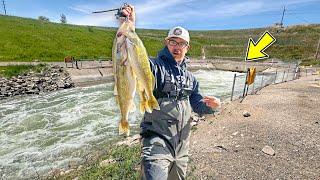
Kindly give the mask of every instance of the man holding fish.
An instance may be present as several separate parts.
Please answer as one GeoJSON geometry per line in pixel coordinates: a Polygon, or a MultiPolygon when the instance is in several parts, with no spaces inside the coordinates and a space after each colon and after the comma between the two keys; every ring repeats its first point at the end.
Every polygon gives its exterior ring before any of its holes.
{"type": "Polygon", "coordinates": [[[165,47],[159,51],[158,56],[144,61],[146,53],[142,44],[136,34],[129,34],[134,32],[135,16],[134,6],[128,5],[122,9],[122,14],[127,18],[120,18],[120,25],[115,42],[113,51],[116,83],[115,90],[118,104],[125,111],[121,111],[122,117],[120,124],[119,131],[129,134],[126,130],[128,123],[127,118],[129,111],[133,109],[133,98],[136,87],[139,92],[140,98],[140,110],[144,115],[141,125],[142,149],[142,179],[185,179],[187,168],[190,131],[191,128],[190,121],[191,110],[199,114],[214,114],[214,109],[220,107],[220,99],[208,96],[203,97],[199,92],[199,83],[192,74],[186,67],[186,62],[189,58],[185,55],[190,47],[190,41],[189,32],[182,27],[178,26],[171,29],[165,39],[165,47]],[[121,100],[120,93],[129,95],[121,100]],[[127,75],[125,81],[118,76],[127,75]],[[122,88],[118,86],[129,85],[122,88]],[[151,71],[153,76],[148,76],[151,71]],[[128,39],[124,42],[123,37],[128,39]],[[150,67],[145,69],[146,64],[150,67]],[[154,97],[157,102],[152,101],[154,97]]]}

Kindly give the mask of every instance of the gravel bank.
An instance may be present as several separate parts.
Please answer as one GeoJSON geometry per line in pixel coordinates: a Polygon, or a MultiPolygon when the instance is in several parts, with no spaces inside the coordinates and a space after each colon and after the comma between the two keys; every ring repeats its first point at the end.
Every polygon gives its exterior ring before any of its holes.
{"type": "Polygon", "coordinates": [[[221,114],[214,117],[207,117],[206,121],[199,124],[191,136],[190,150],[191,156],[189,165],[190,179],[320,179],[320,86],[319,81],[314,81],[320,76],[308,76],[297,80],[286,83],[268,86],[260,91],[255,95],[248,96],[242,103],[235,101],[223,107],[221,114]],[[251,116],[247,117],[243,116],[244,111],[248,111],[251,116]]]}

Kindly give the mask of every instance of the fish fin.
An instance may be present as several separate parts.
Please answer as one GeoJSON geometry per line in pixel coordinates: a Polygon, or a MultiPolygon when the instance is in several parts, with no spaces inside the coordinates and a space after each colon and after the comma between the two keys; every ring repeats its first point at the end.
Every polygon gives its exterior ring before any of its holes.
{"type": "Polygon", "coordinates": [[[126,38],[127,43],[131,45],[135,45],[134,44],[129,38],[126,38]]]}
{"type": "Polygon", "coordinates": [[[115,83],[114,88],[114,95],[117,96],[118,94],[117,87],[115,83]]]}
{"type": "Polygon", "coordinates": [[[128,65],[128,55],[126,47],[126,46],[125,42],[124,44],[122,44],[120,48],[120,53],[119,51],[120,55],[119,54],[120,58],[119,56],[120,59],[120,64],[122,65],[126,65],[124,66],[128,65]]]}
{"type": "Polygon", "coordinates": [[[136,111],[136,107],[133,101],[130,108],[130,111],[131,113],[136,111]]]}
{"type": "Polygon", "coordinates": [[[129,124],[128,120],[124,119],[121,119],[120,123],[119,124],[119,135],[124,134],[127,136],[129,136],[130,133],[129,124]]]}
{"type": "Polygon", "coordinates": [[[146,97],[145,90],[139,90],[140,102],[140,111],[142,115],[143,113],[144,115],[145,111],[150,112],[150,107],[148,107],[147,101],[146,97]]]}
{"type": "Polygon", "coordinates": [[[117,51],[116,59],[118,59],[119,60],[121,65],[125,65],[126,62],[128,58],[127,57],[127,53],[125,49],[123,50],[122,48],[118,53],[117,51]]]}
{"type": "Polygon", "coordinates": [[[157,99],[152,95],[150,99],[149,99],[147,103],[147,107],[148,107],[150,111],[151,109],[151,113],[153,109],[157,110],[161,110],[160,109],[157,99]]]}
{"type": "Polygon", "coordinates": [[[143,114],[147,111],[147,112],[151,113],[152,111],[148,105],[148,103],[146,99],[142,100],[140,102],[140,113],[143,114]]]}
{"type": "Polygon", "coordinates": [[[144,104],[145,108],[145,111],[149,113],[152,113],[152,108],[150,107],[148,102],[145,102],[145,106],[144,104]]]}
{"type": "Polygon", "coordinates": [[[144,107],[145,105],[145,109],[148,113],[152,113],[152,109],[153,110],[149,103],[150,102],[146,100],[144,103],[145,104],[144,107]]]}
{"type": "Polygon", "coordinates": [[[154,100],[156,101],[156,104],[158,104],[157,100],[156,100],[152,94],[151,93],[151,97],[149,97],[145,90],[144,90],[142,94],[142,96],[145,98],[143,99],[144,103],[145,109],[148,113],[152,113],[152,111],[154,108],[153,109],[154,100]],[[154,99],[152,99],[153,97],[154,99]]]}
{"type": "Polygon", "coordinates": [[[140,113],[143,114],[145,113],[146,109],[145,105],[146,107],[146,101],[140,101],[140,113]]]}

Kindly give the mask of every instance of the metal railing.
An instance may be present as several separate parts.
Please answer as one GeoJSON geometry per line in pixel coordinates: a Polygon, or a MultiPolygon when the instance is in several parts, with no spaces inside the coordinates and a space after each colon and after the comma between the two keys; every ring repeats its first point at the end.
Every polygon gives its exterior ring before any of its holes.
{"type": "Polygon", "coordinates": [[[255,94],[260,90],[265,87],[271,84],[276,84],[291,81],[299,78],[299,77],[311,75],[316,73],[320,71],[315,68],[299,68],[298,66],[294,66],[290,67],[290,66],[286,68],[277,68],[271,71],[268,71],[257,73],[253,84],[249,85],[246,84],[247,74],[249,73],[243,74],[236,74],[234,75],[232,87],[230,100],[233,101],[233,100],[243,98],[242,100],[249,94],[247,93],[255,94]]]}

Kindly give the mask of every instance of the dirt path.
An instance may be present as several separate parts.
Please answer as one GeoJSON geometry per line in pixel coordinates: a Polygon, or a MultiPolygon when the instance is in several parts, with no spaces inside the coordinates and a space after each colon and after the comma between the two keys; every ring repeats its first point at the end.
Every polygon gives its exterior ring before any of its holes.
{"type": "Polygon", "coordinates": [[[210,117],[204,122],[198,125],[196,130],[191,134],[191,156],[189,165],[190,179],[320,179],[320,81],[314,81],[320,76],[308,76],[297,80],[286,83],[268,86],[260,91],[255,95],[248,96],[241,104],[238,100],[225,106],[220,115],[214,117],[210,117]],[[266,146],[272,147],[276,155],[268,155],[261,150],[266,146]],[[252,116],[244,118],[243,113],[246,109],[252,116]]]}

